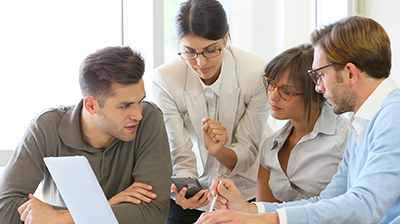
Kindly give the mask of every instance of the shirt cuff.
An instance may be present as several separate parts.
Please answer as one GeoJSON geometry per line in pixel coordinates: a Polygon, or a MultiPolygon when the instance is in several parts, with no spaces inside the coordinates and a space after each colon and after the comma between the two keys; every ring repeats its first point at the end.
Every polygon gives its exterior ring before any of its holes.
{"type": "Polygon", "coordinates": [[[263,203],[259,202],[253,202],[251,203],[256,205],[258,210],[258,214],[265,213],[265,208],[263,203]]]}
{"type": "Polygon", "coordinates": [[[278,214],[279,219],[279,223],[282,224],[288,224],[287,219],[287,217],[285,209],[281,208],[280,208],[276,210],[278,214]]]}

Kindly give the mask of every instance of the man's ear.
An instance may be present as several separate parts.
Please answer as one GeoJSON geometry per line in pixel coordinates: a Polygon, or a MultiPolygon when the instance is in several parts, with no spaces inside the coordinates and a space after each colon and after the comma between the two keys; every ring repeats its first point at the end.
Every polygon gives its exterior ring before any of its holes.
{"type": "Polygon", "coordinates": [[[98,103],[92,96],[88,96],[86,97],[85,97],[83,101],[83,105],[87,112],[92,115],[96,114],[96,109],[98,105],[98,103]]]}
{"type": "Polygon", "coordinates": [[[361,72],[362,72],[359,68],[354,65],[354,64],[350,62],[346,64],[345,67],[346,72],[348,73],[347,78],[350,82],[350,84],[354,84],[359,80],[361,72]]]}

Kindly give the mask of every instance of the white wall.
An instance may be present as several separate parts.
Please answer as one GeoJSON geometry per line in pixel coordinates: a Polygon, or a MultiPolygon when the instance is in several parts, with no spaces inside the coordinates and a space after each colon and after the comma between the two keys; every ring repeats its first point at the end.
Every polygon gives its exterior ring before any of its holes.
{"type": "Polygon", "coordinates": [[[363,1],[361,5],[364,15],[373,19],[380,23],[384,27],[391,39],[392,55],[392,64],[391,77],[395,80],[398,85],[400,85],[400,28],[399,24],[400,20],[400,14],[398,10],[400,9],[400,1],[396,0],[359,0],[363,1]]]}
{"type": "Polygon", "coordinates": [[[307,42],[309,42],[309,35],[312,29],[312,0],[249,0],[245,1],[241,0],[220,0],[228,14],[228,21],[230,25],[231,36],[233,45],[243,49],[257,54],[269,60],[281,52],[293,46],[307,42]]]}

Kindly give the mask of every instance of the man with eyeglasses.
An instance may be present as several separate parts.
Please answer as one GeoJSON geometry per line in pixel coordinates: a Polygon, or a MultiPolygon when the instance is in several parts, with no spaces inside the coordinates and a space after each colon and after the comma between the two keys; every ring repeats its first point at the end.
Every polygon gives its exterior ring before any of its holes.
{"type": "Polygon", "coordinates": [[[332,181],[319,196],[306,200],[281,204],[277,203],[261,203],[249,204],[244,201],[231,181],[225,179],[223,184],[218,184],[218,179],[214,180],[210,188],[211,196],[219,192],[219,197],[216,208],[221,209],[225,208],[230,210],[220,210],[216,212],[203,214],[196,224],[207,223],[400,223],[400,140],[398,136],[400,132],[400,120],[397,115],[400,108],[400,90],[394,81],[389,77],[391,65],[391,57],[390,40],[385,30],[374,20],[358,16],[351,16],[317,30],[311,34],[312,43],[315,47],[313,70],[308,71],[310,76],[316,84],[316,91],[322,93],[331,105],[335,113],[353,112],[349,127],[351,132],[344,157],[339,165],[337,174],[333,177],[332,181]]]}

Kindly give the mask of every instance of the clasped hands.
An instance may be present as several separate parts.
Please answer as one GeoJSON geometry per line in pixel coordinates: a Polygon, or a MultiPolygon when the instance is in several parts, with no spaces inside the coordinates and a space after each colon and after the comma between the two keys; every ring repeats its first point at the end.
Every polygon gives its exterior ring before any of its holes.
{"type": "MultiPolygon", "coordinates": [[[[38,199],[31,194],[29,194],[28,198],[29,200],[19,207],[18,211],[21,216],[21,221],[23,221],[27,224],[61,224],[74,223],[74,222],[68,210],[56,210],[50,205],[38,199]]],[[[153,187],[147,184],[138,182],[134,182],[133,184],[123,191],[114,196],[110,199],[108,201],[111,206],[124,202],[130,202],[135,204],[139,204],[143,202],[149,203],[158,196],[152,192],[153,187]]]]}

